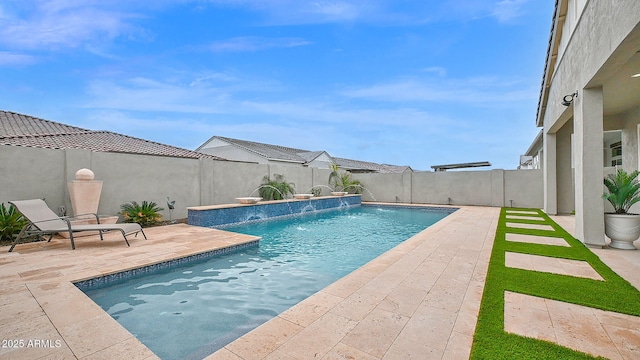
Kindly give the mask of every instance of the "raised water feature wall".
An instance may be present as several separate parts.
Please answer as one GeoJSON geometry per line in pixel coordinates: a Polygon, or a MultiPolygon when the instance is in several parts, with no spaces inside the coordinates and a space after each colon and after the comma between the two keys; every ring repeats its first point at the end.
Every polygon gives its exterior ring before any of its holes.
{"type": "Polygon", "coordinates": [[[321,197],[301,200],[297,199],[293,199],[282,201],[271,201],[261,202],[254,204],[232,204],[191,207],[187,208],[188,212],[188,224],[197,226],[210,227],[221,226],[278,217],[295,215],[308,212],[319,211],[343,207],[357,206],[361,205],[361,195],[345,195],[347,196],[327,197],[321,197]]]}

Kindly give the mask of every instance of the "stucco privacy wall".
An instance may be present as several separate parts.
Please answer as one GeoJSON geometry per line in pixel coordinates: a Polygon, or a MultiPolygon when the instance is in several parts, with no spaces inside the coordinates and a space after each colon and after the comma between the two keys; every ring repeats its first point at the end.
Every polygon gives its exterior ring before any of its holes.
{"type": "Polygon", "coordinates": [[[363,191],[363,201],[375,200],[386,202],[404,202],[438,204],[467,205],[528,207],[541,208],[543,204],[542,198],[543,190],[543,177],[542,170],[496,170],[484,171],[425,172],[419,172],[399,174],[354,174],[354,178],[362,181],[368,191],[363,191]]]}
{"type": "MultiPolygon", "coordinates": [[[[33,198],[44,198],[49,206],[56,211],[61,206],[72,209],[66,183],[74,178],[75,172],[81,168],[89,168],[94,171],[96,180],[103,180],[102,194],[98,212],[102,214],[117,214],[122,204],[132,201],[153,201],[164,207],[163,216],[168,219],[169,215],[166,205],[167,196],[176,201],[176,208],[173,213],[173,218],[187,218],[186,207],[193,206],[235,203],[235,197],[248,196],[259,186],[265,175],[283,174],[288,182],[294,182],[297,193],[307,192],[313,185],[327,185],[330,170],[234,162],[112,153],[103,153],[72,149],[60,150],[7,146],[1,145],[0,150],[0,202],[33,198]]],[[[514,206],[542,208],[542,170],[492,170],[487,171],[423,172],[396,174],[353,174],[354,178],[361,180],[367,189],[362,195],[363,201],[405,202],[443,204],[451,203],[457,205],[470,205],[499,206],[510,205],[512,199],[514,206]]],[[[323,188],[326,195],[329,189],[323,188]]]]}

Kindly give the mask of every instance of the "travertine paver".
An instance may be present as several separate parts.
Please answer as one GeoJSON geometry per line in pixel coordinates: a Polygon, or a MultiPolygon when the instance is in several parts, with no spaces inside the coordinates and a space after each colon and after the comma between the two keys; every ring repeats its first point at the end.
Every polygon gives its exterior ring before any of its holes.
{"type": "Polygon", "coordinates": [[[525,220],[542,221],[545,219],[544,218],[540,216],[529,215],[521,214],[509,214],[509,212],[506,216],[506,219],[509,220],[513,219],[518,220],[525,220]]]}
{"type": "Polygon", "coordinates": [[[506,241],[531,243],[545,245],[549,245],[570,247],[569,243],[562,238],[557,237],[539,236],[524,234],[506,233],[506,241]]]}
{"type": "Polygon", "coordinates": [[[554,342],[567,347],[594,355],[601,356],[611,359],[640,359],[640,317],[626,315],[548,299],[510,292],[505,292],[505,331],[525,336],[554,342]]]}
{"type": "Polygon", "coordinates": [[[545,230],[552,231],[554,230],[552,226],[551,225],[543,224],[535,224],[523,223],[507,222],[507,226],[513,228],[529,229],[540,230],[545,230]]]}
{"type": "MultiPolygon", "coordinates": [[[[345,359],[392,359],[469,358],[485,279],[500,209],[463,207],[456,212],[299,304],[271,321],[285,320],[305,327],[296,334],[282,334],[279,340],[273,339],[271,343],[281,343],[264,359],[345,359]]],[[[274,334],[268,322],[222,349],[206,359],[252,359],[252,353],[264,353],[261,338],[274,334]],[[249,344],[254,344],[255,351],[250,350],[249,344]]]]}
{"type": "Polygon", "coordinates": [[[517,214],[524,215],[539,216],[538,212],[535,210],[520,210],[506,209],[506,214],[517,214]]]}
{"type": "MultiPolygon", "coordinates": [[[[636,250],[622,250],[610,248],[589,248],[594,253],[615,272],[629,282],[635,287],[640,289],[640,251],[636,250]]],[[[559,216],[552,216],[551,218],[573,236],[575,237],[575,217],[570,215],[561,215],[559,216]]],[[[635,240],[634,245],[640,249],[640,240],[635,240]]],[[[607,244],[611,240],[605,239],[607,244]]]]}
{"type": "Polygon", "coordinates": [[[106,234],[103,242],[96,236],[83,237],[76,240],[76,250],[70,250],[69,239],[55,238],[50,243],[44,242],[17,245],[13,253],[8,253],[8,246],[0,247],[0,335],[6,346],[0,348],[0,358],[21,359],[114,359],[118,358],[137,359],[152,359],[157,358],[151,351],[72,284],[72,282],[147,265],[255,240],[257,237],[180,224],[168,226],[145,229],[149,240],[136,237],[130,239],[131,247],[125,245],[119,233],[106,234]],[[13,340],[19,341],[15,346],[9,346],[13,340]]]}
{"type": "MultiPolygon", "coordinates": [[[[209,359],[353,359],[465,359],[469,356],[499,212],[498,208],[462,207],[457,212],[369,263],[214,354],[209,359]],[[364,335],[370,332],[378,334],[382,340],[376,343],[364,335]]],[[[49,347],[0,348],[0,359],[75,359],[156,359],[154,354],[105,313],[97,313],[95,305],[69,282],[94,277],[206,251],[253,239],[244,235],[184,225],[146,229],[149,241],[133,238],[128,249],[116,233],[101,242],[97,237],[78,239],[76,251],[70,250],[68,241],[19,245],[14,253],[6,253],[7,247],[0,247],[0,334],[3,339],[50,340],[49,347]],[[77,309],[77,313],[64,312],[67,305],[77,309]]],[[[638,287],[640,270],[640,252],[603,250],[595,252],[617,272],[638,287]]],[[[599,321],[609,334],[622,333],[622,337],[613,340],[621,356],[635,355],[636,333],[627,331],[628,320],[615,314],[598,314],[599,321]]],[[[518,321],[508,323],[531,325],[539,314],[531,310],[532,318],[521,309],[516,312],[518,321]]],[[[607,349],[611,347],[591,340],[591,349],[607,349]]],[[[583,315],[573,314],[573,323],[583,315]]],[[[533,304],[537,302],[526,298],[524,303],[533,304]]],[[[572,225],[571,218],[561,224],[572,225]]],[[[538,332],[548,334],[544,327],[538,332]]]]}
{"type": "Polygon", "coordinates": [[[507,267],[538,271],[571,276],[588,278],[596,280],[604,280],[591,266],[588,262],[568,259],[557,258],[535,255],[510,252],[505,252],[505,266],[507,267]]]}

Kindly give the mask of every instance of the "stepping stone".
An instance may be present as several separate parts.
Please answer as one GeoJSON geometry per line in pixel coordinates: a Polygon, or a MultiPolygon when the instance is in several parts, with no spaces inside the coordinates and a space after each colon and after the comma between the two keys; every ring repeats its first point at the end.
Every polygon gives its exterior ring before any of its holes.
{"type": "Polygon", "coordinates": [[[530,216],[518,214],[507,214],[506,219],[526,220],[542,221],[546,220],[542,217],[538,216],[530,216]]]}
{"type": "Polygon", "coordinates": [[[531,243],[543,245],[550,245],[570,247],[570,246],[563,238],[531,235],[522,234],[506,233],[506,241],[531,243]]]}
{"type": "Polygon", "coordinates": [[[531,215],[536,215],[540,214],[536,211],[534,210],[506,210],[507,215],[508,214],[512,214],[531,215]]]}
{"type": "Polygon", "coordinates": [[[610,312],[579,305],[506,291],[504,295],[505,300],[504,315],[504,331],[527,337],[550,341],[560,345],[597,356],[613,359],[640,359],[640,317],[610,312]]]}
{"type": "Polygon", "coordinates": [[[595,271],[588,262],[584,261],[566,259],[519,253],[509,252],[505,252],[505,265],[506,267],[537,271],[592,279],[597,280],[604,281],[600,274],[595,271]]]}
{"type": "Polygon", "coordinates": [[[539,230],[543,230],[554,231],[554,229],[551,225],[543,224],[538,224],[518,223],[511,223],[507,222],[507,226],[513,228],[530,229],[539,230]]]}

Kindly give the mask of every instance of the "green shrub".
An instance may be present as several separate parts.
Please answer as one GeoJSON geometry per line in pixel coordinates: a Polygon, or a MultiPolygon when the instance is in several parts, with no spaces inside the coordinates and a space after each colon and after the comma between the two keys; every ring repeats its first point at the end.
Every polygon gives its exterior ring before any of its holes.
{"type": "Polygon", "coordinates": [[[362,193],[363,186],[359,180],[353,179],[351,173],[348,171],[340,171],[337,164],[332,164],[330,168],[332,171],[330,174],[328,182],[331,187],[336,191],[343,191],[348,192],[352,194],[358,194],[362,193]]]}
{"type": "Polygon", "coordinates": [[[640,174],[637,170],[629,174],[620,168],[615,174],[609,174],[604,180],[604,184],[609,192],[604,194],[604,198],[610,202],[614,208],[616,214],[627,214],[632,205],[640,201],[640,181],[638,181],[638,177],[640,174]]]}
{"type": "Polygon", "coordinates": [[[22,217],[22,215],[17,211],[13,205],[12,205],[7,208],[4,203],[0,203],[0,242],[12,242],[14,238],[20,231],[24,226],[28,224],[28,221],[22,217]]]}
{"type": "Polygon", "coordinates": [[[281,200],[287,198],[288,195],[292,195],[295,193],[294,184],[286,182],[284,175],[278,174],[274,174],[275,179],[272,180],[268,175],[264,176],[262,183],[259,189],[259,193],[261,197],[265,200],[281,200]]]}
{"type": "Polygon", "coordinates": [[[317,186],[315,186],[310,189],[311,195],[312,193],[314,197],[318,197],[321,196],[322,190],[323,189],[317,186]]]}
{"type": "Polygon", "coordinates": [[[165,209],[159,206],[154,202],[143,201],[140,205],[135,201],[129,202],[131,203],[121,205],[121,213],[125,218],[126,222],[138,223],[143,227],[145,227],[157,224],[162,219],[162,215],[159,212],[165,209]]]}

